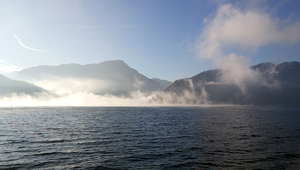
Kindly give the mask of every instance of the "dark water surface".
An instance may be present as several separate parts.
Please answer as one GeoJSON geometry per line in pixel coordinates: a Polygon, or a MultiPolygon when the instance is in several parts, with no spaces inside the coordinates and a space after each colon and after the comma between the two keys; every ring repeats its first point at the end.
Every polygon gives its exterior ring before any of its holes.
{"type": "Polygon", "coordinates": [[[78,107],[57,107],[49,108],[45,107],[27,108],[4,108],[0,109],[0,169],[300,169],[300,107],[289,107],[287,113],[285,107],[256,106],[231,106],[229,107],[88,107],[84,108],[78,107]]]}

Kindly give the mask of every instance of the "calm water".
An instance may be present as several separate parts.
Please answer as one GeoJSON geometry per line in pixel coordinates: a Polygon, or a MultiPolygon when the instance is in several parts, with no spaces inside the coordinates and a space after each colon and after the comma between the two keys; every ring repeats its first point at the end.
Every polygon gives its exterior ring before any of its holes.
{"type": "Polygon", "coordinates": [[[11,112],[10,108],[0,108],[0,169],[300,169],[300,107],[290,107],[286,113],[286,107],[250,106],[233,106],[231,107],[167,107],[163,108],[147,107],[111,107],[105,108],[101,107],[77,108],[70,107],[42,108],[14,108],[11,112]]]}

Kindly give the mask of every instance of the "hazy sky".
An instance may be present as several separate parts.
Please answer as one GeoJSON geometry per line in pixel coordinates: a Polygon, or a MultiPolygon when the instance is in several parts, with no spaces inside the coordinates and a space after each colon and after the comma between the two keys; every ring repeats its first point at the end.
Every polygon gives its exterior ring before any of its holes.
{"type": "Polygon", "coordinates": [[[203,71],[218,67],[217,61],[222,61],[227,59],[220,60],[220,56],[225,56],[231,54],[241,55],[248,59],[251,65],[266,62],[280,63],[286,61],[300,61],[300,0],[268,0],[235,1],[217,0],[213,1],[199,0],[50,0],[0,0],[0,72],[3,73],[41,65],[56,65],[72,63],[87,64],[119,59],[123,60],[131,67],[150,78],[156,77],[173,81],[177,79],[193,76],[203,71]]]}

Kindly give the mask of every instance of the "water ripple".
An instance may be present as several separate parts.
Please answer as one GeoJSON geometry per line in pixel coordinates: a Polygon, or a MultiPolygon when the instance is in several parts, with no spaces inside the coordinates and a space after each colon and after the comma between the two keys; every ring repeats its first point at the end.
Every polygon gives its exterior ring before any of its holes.
{"type": "Polygon", "coordinates": [[[0,169],[140,169],[266,169],[300,169],[300,108],[291,108],[287,114],[284,107],[255,106],[231,106],[229,107],[189,107],[143,108],[127,107],[121,108],[73,107],[37,108],[17,108],[13,111],[0,108],[1,113],[0,122],[0,169]]]}

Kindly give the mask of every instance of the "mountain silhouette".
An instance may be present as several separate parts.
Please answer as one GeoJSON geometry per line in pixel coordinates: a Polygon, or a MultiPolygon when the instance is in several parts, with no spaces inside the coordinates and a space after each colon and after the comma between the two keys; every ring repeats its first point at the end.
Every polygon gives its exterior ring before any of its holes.
{"type": "Polygon", "coordinates": [[[300,62],[286,62],[277,65],[270,63],[262,63],[251,67],[251,69],[258,73],[262,78],[263,83],[251,83],[245,84],[245,92],[237,85],[233,83],[225,83],[221,81],[225,70],[217,69],[205,71],[190,78],[177,80],[164,91],[167,93],[174,93],[181,97],[186,91],[193,93],[197,98],[203,94],[203,88],[208,95],[209,101],[213,104],[255,104],[260,105],[265,104],[293,104],[300,103],[300,62]]]}
{"type": "Polygon", "coordinates": [[[29,95],[33,95],[31,96],[38,94],[38,93],[47,92],[46,90],[33,84],[22,81],[20,81],[12,80],[2,75],[0,75],[0,94],[2,97],[7,96],[14,95],[12,94],[20,95],[24,94],[29,95]]]}
{"type": "Polygon", "coordinates": [[[45,86],[50,86],[58,88],[64,88],[65,90],[76,91],[91,92],[97,94],[111,94],[119,96],[127,96],[130,92],[140,90],[141,92],[145,92],[162,91],[164,88],[157,82],[148,78],[140,73],[134,69],[129,67],[124,61],[120,60],[116,60],[112,61],[106,61],[101,63],[95,64],[80,65],[78,64],[64,64],[57,66],[39,66],[26,69],[19,72],[15,78],[17,80],[21,80],[34,83],[42,87],[45,86]]]}

